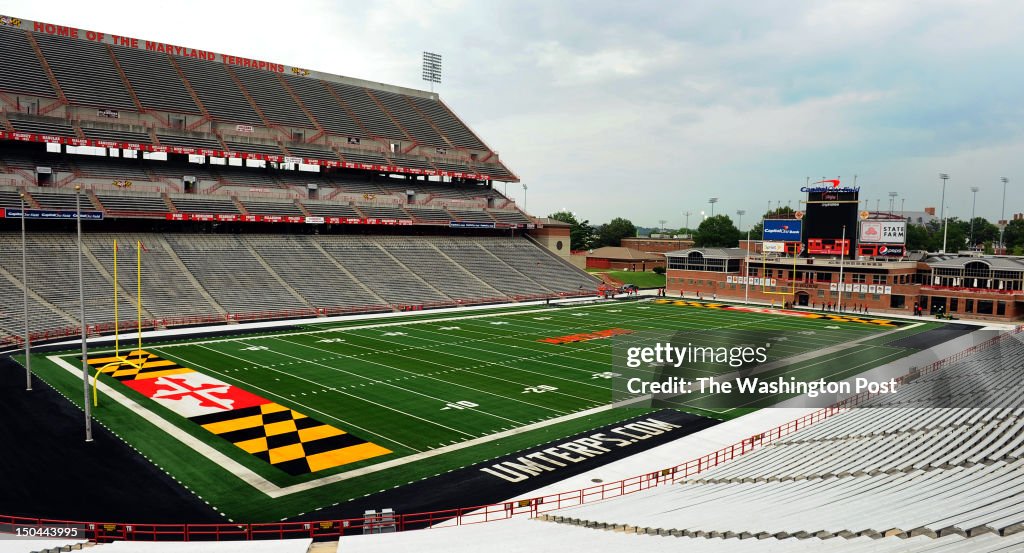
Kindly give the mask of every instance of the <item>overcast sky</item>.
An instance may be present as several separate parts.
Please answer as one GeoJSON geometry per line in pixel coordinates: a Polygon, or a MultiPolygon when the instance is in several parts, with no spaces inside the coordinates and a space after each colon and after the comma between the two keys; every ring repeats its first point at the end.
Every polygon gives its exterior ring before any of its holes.
{"type": "MultiPolygon", "coordinates": [[[[415,88],[428,88],[420,79],[421,51],[430,50],[444,55],[444,83],[436,90],[527,185],[526,210],[541,216],[565,207],[596,224],[621,215],[643,226],[682,226],[686,210],[694,227],[712,196],[720,198],[715,213],[745,211],[744,228],[772,202],[798,202],[805,178],[838,177],[851,185],[854,173],[872,210],[878,197],[887,207],[889,191],[898,192],[908,210],[940,205],[940,171],[950,174],[946,201],[953,215],[970,216],[972,186],[978,186],[977,213],[994,220],[1000,213],[1003,175],[1010,179],[1006,213],[1024,211],[1021,61],[1024,57],[1024,1],[750,1],[744,2],[476,1],[362,1],[216,2],[184,0],[145,3],[0,1],[2,14],[211,50],[415,88]]],[[[523,188],[509,184],[508,194],[523,202],[523,188]]]]}

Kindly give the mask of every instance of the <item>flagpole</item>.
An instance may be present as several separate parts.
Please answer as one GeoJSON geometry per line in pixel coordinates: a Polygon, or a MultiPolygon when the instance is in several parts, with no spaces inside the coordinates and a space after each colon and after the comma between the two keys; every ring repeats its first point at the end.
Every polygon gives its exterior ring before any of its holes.
{"type": "Polygon", "coordinates": [[[25,192],[20,193],[21,205],[21,227],[22,257],[23,288],[24,310],[24,337],[26,380],[26,391],[32,391],[32,378],[30,348],[29,313],[28,293],[29,283],[27,277],[26,231],[25,220],[25,192]]]}

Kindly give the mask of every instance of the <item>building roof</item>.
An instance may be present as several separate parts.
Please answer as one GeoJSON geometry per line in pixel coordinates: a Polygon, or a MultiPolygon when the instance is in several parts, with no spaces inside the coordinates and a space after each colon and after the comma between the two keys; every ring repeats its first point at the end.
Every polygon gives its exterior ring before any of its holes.
{"type": "Polygon", "coordinates": [[[616,260],[637,261],[663,261],[663,256],[658,254],[652,254],[631,248],[623,247],[602,247],[585,254],[589,258],[596,258],[616,260]]]}
{"type": "Polygon", "coordinates": [[[952,257],[944,259],[940,258],[932,258],[927,261],[929,266],[935,268],[964,268],[968,263],[977,262],[986,264],[993,270],[1024,271],[1024,259],[1012,257],[985,257],[963,256],[961,257],[952,257]]]}
{"type": "Polygon", "coordinates": [[[537,218],[536,222],[546,227],[566,227],[568,228],[572,226],[571,224],[555,219],[547,217],[542,218],[537,218]]]}
{"type": "Polygon", "coordinates": [[[709,258],[728,259],[744,259],[748,254],[747,250],[737,247],[731,248],[709,247],[703,248],[691,248],[665,253],[666,257],[682,257],[687,256],[693,252],[699,252],[705,257],[709,258]]]}

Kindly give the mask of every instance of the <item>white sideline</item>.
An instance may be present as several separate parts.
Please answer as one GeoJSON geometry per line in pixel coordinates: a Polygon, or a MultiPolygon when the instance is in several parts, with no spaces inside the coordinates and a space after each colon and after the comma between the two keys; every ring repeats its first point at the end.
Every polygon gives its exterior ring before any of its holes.
{"type": "MultiPolygon", "coordinates": [[[[97,381],[98,390],[177,440],[241,479],[253,487],[272,498],[276,498],[396,467],[412,462],[444,454],[552,425],[588,416],[614,408],[623,407],[650,399],[642,397],[605,405],[522,426],[431,450],[406,456],[354,470],[338,473],[301,483],[283,487],[276,485],[198,439],[101,381],[97,381]]],[[[81,369],[54,355],[46,358],[66,370],[77,378],[81,378],[81,369]]]]}

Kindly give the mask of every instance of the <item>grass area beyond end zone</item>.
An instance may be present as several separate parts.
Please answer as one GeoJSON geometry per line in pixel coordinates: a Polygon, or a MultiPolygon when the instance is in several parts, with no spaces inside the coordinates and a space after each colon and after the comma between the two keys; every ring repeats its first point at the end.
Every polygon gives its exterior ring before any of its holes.
{"type": "Polygon", "coordinates": [[[595,274],[604,273],[617,280],[627,284],[634,284],[643,289],[664,287],[666,284],[666,277],[649,271],[626,271],[616,270],[588,269],[588,272],[595,274]]]}
{"type": "MultiPolygon", "coordinates": [[[[258,334],[145,343],[143,348],[166,362],[191,369],[257,395],[391,451],[387,454],[358,460],[305,474],[289,473],[198,424],[104,373],[99,380],[154,415],[156,422],[103,394],[95,413],[97,419],[230,518],[238,521],[277,520],[403,485],[641,414],[644,410],[607,408],[610,397],[611,340],[598,338],[552,345],[544,340],[614,329],[669,332],[776,329],[802,331],[802,338],[778,345],[779,350],[795,355],[900,330],[870,324],[664,303],[636,301],[562,307],[484,310],[405,320],[400,317],[357,321],[258,334]],[[200,454],[169,434],[171,427],[271,485],[302,490],[272,499],[214,459],[200,454]]],[[[78,404],[81,397],[81,379],[41,354],[32,364],[39,375],[78,404]]],[[[862,371],[904,353],[878,347],[885,357],[859,356],[862,371]]],[[[805,378],[831,377],[820,364],[806,363],[805,378]]],[[[694,409],[695,413],[730,419],[750,410],[706,412],[694,409]]],[[[55,354],[72,366],[77,363],[75,350],[55,354]]]]}

